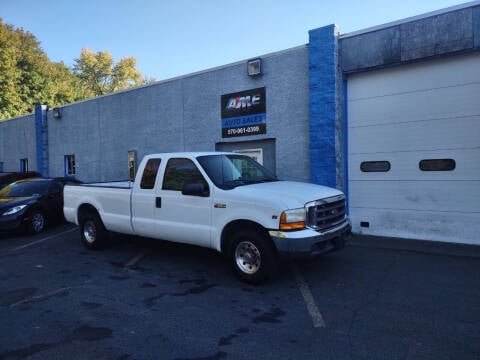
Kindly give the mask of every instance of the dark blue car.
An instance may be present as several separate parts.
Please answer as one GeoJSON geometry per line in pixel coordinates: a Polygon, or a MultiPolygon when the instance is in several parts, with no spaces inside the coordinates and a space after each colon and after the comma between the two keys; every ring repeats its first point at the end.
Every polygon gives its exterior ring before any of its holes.
{"type": "Polygon", "coordinates": [[[38,233],[43,232],[48,224],[63,219],[63,188],[65,184],[73,181],[66,179],[53,179],[36,178],[32,179],[21,180],[8,185],[0,191],[0,231],[26,230],[31,233],[38,233]]]}
{"type": "Polygon", "coordinates": [[[6,186],[16,181],[24,179],[31,178],[41,177],[41,174],[35,171],[28,171],[26,172],[0,172],[0,190],[4,188],[6,186]]]}

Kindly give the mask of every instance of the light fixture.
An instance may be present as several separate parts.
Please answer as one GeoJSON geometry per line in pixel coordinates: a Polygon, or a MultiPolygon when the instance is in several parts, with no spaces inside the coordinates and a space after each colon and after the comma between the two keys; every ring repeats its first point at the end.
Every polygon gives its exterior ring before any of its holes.
{"type": "Polygon", "coordinates": [[[256,59],[248,60],[247,65],[247,70],[248,76],[254,77],[262,74],[261,63],[261,59],[259,58],[256,59]]]}
{"type": "Polygon", "coordinates": [[[61,109],[58,107],[56,107],[52,109],[53,117],[56,119],[60,119],[62,118],[61,109]]]}

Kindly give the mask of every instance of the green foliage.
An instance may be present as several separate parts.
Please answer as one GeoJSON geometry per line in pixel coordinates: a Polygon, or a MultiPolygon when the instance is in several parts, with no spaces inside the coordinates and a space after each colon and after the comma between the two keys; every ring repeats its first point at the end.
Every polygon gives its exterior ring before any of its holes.
{"type": "Polygon", "coordinates": [[[52,63],[41,48],[39,43],[34,35],[21,29],[16,29],[12,26],[5,24],[0,18],[0,120],[32,112],[35,104],[50,104],[54,105],[66,102],[71,102],[77,100],[73,89],[73,78],[68,68],[62,63],[52,63]]]}
{"type": "Polygon", "coordinates": [[[51,107],[57,106],[109,93],[131,87],[154,82],[154,78],[144,78],[136,68],[136,59],[132,57],[124,58],[115,64],[109,52],[94,52],[88,49],[83,49],[73,68],[69,68],[61,62],[55,63],[50,61],[34,35],[20,28],[15,28],[11,25],[4,23],[0,17],[0,120],[26,114],[32,112],[36,104],[46,104],[51,107]]]}
{"type": "Polygon", "coordinates": [[[131,87],[142,85],[143,78],[140,72],[135,68],[136,64],[136,59],[132,57],[123,58],[115,65],[112,57],[108,51],[103,52],[101,51],[95,52],[89,49],[82,49],[80,58],[75,59],[75,65],[73,70],[87,90],[91,92],[94,96],[102,95],[131,87]]]}

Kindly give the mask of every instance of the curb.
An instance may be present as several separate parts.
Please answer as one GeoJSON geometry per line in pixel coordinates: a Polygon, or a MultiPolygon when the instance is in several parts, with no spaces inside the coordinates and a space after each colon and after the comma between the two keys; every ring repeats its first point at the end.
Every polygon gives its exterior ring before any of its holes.
{"type": "Polygon", "coordinates": [[[443,242],[427,240],[421,240],[397,238],[354,234],[348,243],[348,245],[352,246],[383,249],[396,250],[403,250],[423,253],[463,257],[480,258],[480,245],[443,242]]]}

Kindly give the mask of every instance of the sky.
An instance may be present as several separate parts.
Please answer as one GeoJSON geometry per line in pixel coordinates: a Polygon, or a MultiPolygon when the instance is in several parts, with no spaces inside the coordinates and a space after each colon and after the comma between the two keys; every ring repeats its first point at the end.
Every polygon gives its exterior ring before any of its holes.
{"type": "Polygon", "coordinates": [[[308,43],[308,31],[335,23],[343,34],[461,4],[468,1],[444,0],[293,0],[172,0],[0,0],[0,17],[6,23],[30,32],[40,41],[41,46],[51,61],[62,62],[71,67],[83,48],[88,48],[97,51],[109,51],[115,61],[132,56],[137,59],[137,69],[145,76],[163,80],[303,45],[308,43]]]}

